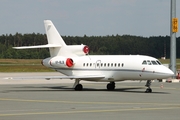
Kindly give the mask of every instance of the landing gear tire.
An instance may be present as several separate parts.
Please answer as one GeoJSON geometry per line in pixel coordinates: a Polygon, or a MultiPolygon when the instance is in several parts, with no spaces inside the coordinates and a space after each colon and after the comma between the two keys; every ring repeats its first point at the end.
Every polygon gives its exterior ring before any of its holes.
{"type": "Polygon", "coordinates": [[[82,84],[77,84],[74,89],[77,91],[81,91],[83,88],[82,84]]]}
{"type": "Polygon", "coordinates": [[[111,82],[107,84],[107,90],[111,91],[115,89],[115,83],[113,82],[111,82]]]}
{"type": "Polygon", "coordinates": [[[146,93],[152,93],[152,89],[151,88],[147,88],[145,92],[146,93]]]}

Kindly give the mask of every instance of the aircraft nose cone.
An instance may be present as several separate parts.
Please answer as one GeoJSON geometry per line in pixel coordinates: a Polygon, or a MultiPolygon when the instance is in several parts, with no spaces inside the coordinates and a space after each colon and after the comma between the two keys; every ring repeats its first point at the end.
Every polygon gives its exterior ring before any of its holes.
{"type": "Polygon", "coordinates": [[[167,73],[170,77],[174,75],[174,72],[172,70],[168,69],[167,73]]]}
{"type": "Polygon", "coordinates": [[[170,74],[174,75],[174,71],[173,73],[172,69],[170,74]]]}

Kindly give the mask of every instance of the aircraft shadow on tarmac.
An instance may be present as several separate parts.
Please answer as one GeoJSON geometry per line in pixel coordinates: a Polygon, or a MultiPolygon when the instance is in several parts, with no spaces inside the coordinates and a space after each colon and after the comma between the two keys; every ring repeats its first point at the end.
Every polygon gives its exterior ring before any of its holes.
{"type": "MultiPolygon", "coordinates": [[[[44,92],[42,91],[46,92],[65,91],[83,92],[84,91],[95,91],[110,92],[120,92],[135,93],[145,93],[145,88],[143,87],[130,87],[116,88],[116,89],[112,91],[108,91],[107,89],[103,89],[89,88],[83,88],[83,90],[81,91],[76,91],[72,88],[71,88],[68,86],[43,86],[41,87],[37,86],[39,87],[33,86],[25,86],[21,87],[13,87],[17,89],[12,90],[6,90],[6,92],[44,92]]],[[[171,94],[166,92],[161,92],[157,91],[156,93],[155,89],[151,94],[171,94]]]]}
{"type": "MultiPolygon", "coordinates": [[[[117,88],[111,91],[109,91],[106,89],[102,89],[88,88],[83,88],[82,92],[83,91],[97,91],[112,92],[122,92],[137,93],[145,93],[145,91],[144,87],[129,87],[127,88],[117,88]],[[140,89],[142,90],[139,90],[140,89]]],[[[68,91],[70,90],[73,91],[75,90],[71,88],[65,88],[67,87],[63,88],[60,86],[56,87],[58,86],[54,87],[47,87],[51,89],[57,89],[55,90],[59,89],[63,91],[69,90],[68,91]]],[[[162,94],[168,94],[170,93],[164,92],[153,92],[151,93],[162,94]]]]}

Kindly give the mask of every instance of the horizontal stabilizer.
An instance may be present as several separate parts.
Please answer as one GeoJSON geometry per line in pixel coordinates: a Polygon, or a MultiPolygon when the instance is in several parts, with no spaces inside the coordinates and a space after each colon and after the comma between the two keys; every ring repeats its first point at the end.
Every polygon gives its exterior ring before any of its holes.
{"type": "Polygon", "coordinates": [[[33,46],[26,46],[16,47],[12,47],[15,49],[28,49],[41,48],[50,48],[57,47],[61,47],[61,45],[49,44],[45,45],[41,45],[33,46]]]}

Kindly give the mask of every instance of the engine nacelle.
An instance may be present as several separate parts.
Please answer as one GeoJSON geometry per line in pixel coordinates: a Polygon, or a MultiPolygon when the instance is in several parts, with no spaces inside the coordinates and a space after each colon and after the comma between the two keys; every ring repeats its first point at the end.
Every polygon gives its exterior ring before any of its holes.
{"type": "Polygon", "coordinates": [[[61,57],[62,56],[58,56],[54,57],[52,59],[52,57],[44,59],[42,62],[42,65],[47,66],[45,67],[56,68],[61,67],[62,69],[62,67],[66,68],[69,67],[67,68],[72,67],[73,67],[74,63],[73,59],[69,58],[61,57]]]}
{"type": "Polygon", "coordinates": [[[83,45],[68,45],[66,49],[67,50],[71,53],[75,54],[79,56],[86,55],[89,53],[89,47],[86,45],[85,45],[81,44],[83,45]]]}

